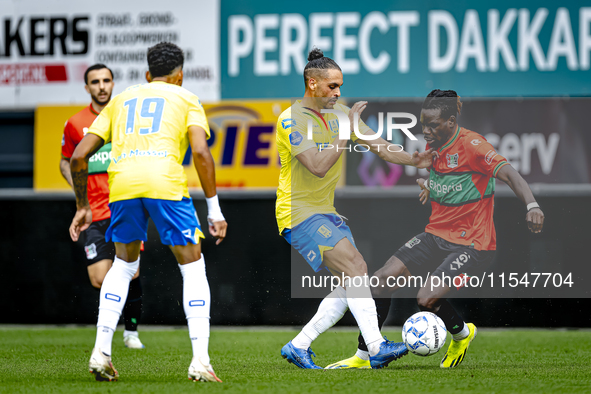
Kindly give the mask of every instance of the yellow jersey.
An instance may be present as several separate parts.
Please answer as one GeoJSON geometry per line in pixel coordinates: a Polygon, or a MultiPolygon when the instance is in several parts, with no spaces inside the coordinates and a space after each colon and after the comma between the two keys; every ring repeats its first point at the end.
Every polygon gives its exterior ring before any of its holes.
{"type": "Polygon", "coordinates": [[[100,137],[106,142],[112,141],[111,160],[108,168],[110,193],[109,202],[139,198],[148,198],[180,201],[183,197],[189,197],[186,175],[182,163],[189,145],[188,130],[189,126],[198,126],[204,129],[209,139],[210,131],[204,110],[197,96],[182,87],[158,81],[146,84],[132,86],[113,98],[101,112],[88,131],[100,137]]]}
{"type": "MultiPolygon", "coordinates": [[[[313,148],[326,147],[334,141],[339,132],[339,123],[336,114],[323,114],[302,105],[301,101],[297,101],[282,113],[278,120],[276,137],[281,166],[276,205],[276,216],[280,234],[286,228],[290,229],[296,226],[314,214],[337,214],[334,205],[334,192],[343,168],[343,156],[340,157],[323,178],[318,177],[311,173],[296,157],[300,153],[313,148]],[[308,119],[312,120],[313,139],[307,139],[307,127],[308,119]]],[[[338,103],[333,108],[349,115],[350,108],[338,103]]],[[[359,132],[364,135],[370,129],[364,122],[359,120],[359,132]]],[[[351,132],[351,140],[356,141],[357,137],[351,132]]]]}

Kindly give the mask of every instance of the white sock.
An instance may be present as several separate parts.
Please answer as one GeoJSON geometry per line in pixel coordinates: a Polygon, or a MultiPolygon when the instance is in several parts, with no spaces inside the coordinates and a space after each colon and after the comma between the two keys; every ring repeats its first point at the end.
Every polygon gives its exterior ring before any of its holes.
{"type": "Polygon", "coordinates": [[[460,341],[468,337],[470,333],[468,326],[464,323],[463,329],[460,332],[456,334],[452,334],[453,340],[456,341],[460,341]]]}
{"type": "Polygon", "coordinates": [[[202,363],[207,365],[211,362],[208,353],[208,348],[210,325],[210,304],[211,302],[209,286],[206,275],[205,264],[203,254],[199,260],[185,265],[179,265],[180,270],[183,277],[183,304],[185,313],[187,320],[193,351],[193,356],[200,358],[202,363]]]}
{"type": "Polygon", "coordinates": [[[207,365],[211,362],[208,353],[208,348],[210,325],[209,318],[191,318],[187,320],[189,329],[189,333],[191,340],[193,355],[199,357],[204,364],[207,365]]]}
{"type": "Polygon", "coordinates": [[[313,341],[322,333],[326,331],[340,320],[348,308],[345,289],[339,286],[327,296],[323,300],[320,304],[317,312],[311,320],[306,324],[302,330],[292,341],[293,346],[300,349],[308,349],[313,341]]]}
{"type": "Polygon", "coordinates": [[[134,331],[124,330],[123,336],[124,338],[128,336],[132,336],[139,337],[139,335],[138,331],[134,331]]]}
{"type": "Polygon", "coordinates": [[[127,298],[129,287],[129,283],[139,267],[139,260],[129,263],[115,257],[113,264],[106,276],[101,287],[99,307],[99,312],[97,324],[97,335],[95,343],[95,347],[99,348],[105,353],[111,355],[111,345],[113,336],[127,298]]]}
{"type": "Polygon", "coordinates": [[[358,348],[355,355],[361,359],[367,361],[368,361],[370,356],[368,351],[364,351],[359,349],[358,348]]]}
{"type": "Polygon", "coordinates": [[[380,344],[384,341],[381,335],[378,324],[377,312],[375,302],[372,297],[369,285],[369,278],[365,276],[352,277],[346,292],[348,306],[356,320],[368,348],[370,357],[378,353],[380,344]]]}

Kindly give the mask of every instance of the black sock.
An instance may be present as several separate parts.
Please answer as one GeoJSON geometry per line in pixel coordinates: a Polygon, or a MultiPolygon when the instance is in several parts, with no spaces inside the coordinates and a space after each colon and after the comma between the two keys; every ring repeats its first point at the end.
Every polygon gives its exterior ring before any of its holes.
{"type": "Polygon", "coordinates": [[[447,300],[442,300],[440,305],[439,310],[436,314],[442,319],[445,324],[447,329],[452,335],[461,332],[464,327],[464,322],[462,317],[458,314],[447,300]]]}
{"type": "MultiPolygon", "coordinates": [[[[376,306],[378,318],[378,325],[381,330],[388,316],[391,304],[391,298],[390,297],[386,298],[378,298],[374,299],[376,306]]],[[[358,338],[358,349],[364,351],[369,351],[363,337],[362,333],[360,331],[358,338]]]]}
{"type": "Polygon", "coordinates": [[[142,289],[140,279],[139,277],[130,282],[129,290],[127,299],[126,303],[124,307],[124,317],[125,329],[128,331],[137,331],[137,327],[139,323],[141,317],[142,301],[142,289]]]}

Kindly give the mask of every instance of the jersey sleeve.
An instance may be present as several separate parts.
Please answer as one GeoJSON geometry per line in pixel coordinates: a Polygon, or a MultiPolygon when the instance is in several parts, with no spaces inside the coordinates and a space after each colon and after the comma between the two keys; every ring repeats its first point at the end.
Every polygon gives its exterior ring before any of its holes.
{"type": "Polygon", "coordinates": [[[470,163],[473,170],[491,177],[496,177],[500,169],[505,165],[509,164],[505,158],[496,152],[492,145],[481,136],[467,138],[469,139],[465,142],[466,150],[471,151],[471,158],[470,163]]]}
{"type": "Polygon", "coordinates": [[[78,140],[76,130],[74,126],[68,120],[64,127],[64,131],[62,139],[62,149],[61,151],[62,157],[69,160],[71,157],[77,145],[80,141],[78,140]]]}
{"type": "Polygon", "coordinates": [[[317,148],[314,141],[307,138],[307,131],[303,121],[298,122],[293,118],[279,118],[277,128],[278,141],[283,148],[289,150],[292,157],[296,156],[301,153],[312,148],[317,148]]]}
{"type": "Polygon", "coordinates": [[[198,97],[194,95],[192,95],[189,101],[189,108],[187,118],[187,129],[191,126],[197,126],[202,128],[205,130],[208,140],[211,134],[209,126],[204,109],[198,97]]]}
{"type": "Polygon", "coordinates": [[[105,143],[111,141],[112,135],[112,125],[113,107],[116,100],[112,100],[100,113],[89,128],[88,132],[96,135],[103,139],[105,143]]]}

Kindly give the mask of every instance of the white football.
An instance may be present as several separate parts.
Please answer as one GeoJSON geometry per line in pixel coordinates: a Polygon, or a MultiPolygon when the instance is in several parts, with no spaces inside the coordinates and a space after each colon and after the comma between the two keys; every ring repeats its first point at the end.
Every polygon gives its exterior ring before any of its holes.
{"type": "Polygon", "coordinates": [[[402,329],[402,335],[403,341],[409,351],[414,354],[420,356],[429,356],[438,352],[445,344],[447,336],[447,332],[444,322],[436,315],[429,312],[418,312],[407,319],[402,329]]]}

